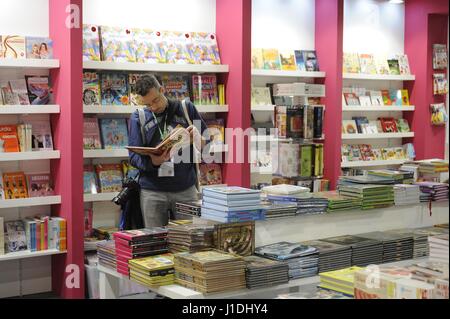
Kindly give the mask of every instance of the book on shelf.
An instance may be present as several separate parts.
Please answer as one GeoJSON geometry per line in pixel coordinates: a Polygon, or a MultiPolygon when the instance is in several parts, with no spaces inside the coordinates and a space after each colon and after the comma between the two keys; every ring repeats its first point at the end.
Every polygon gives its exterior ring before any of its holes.
{"type": "Polygon", "coordinates": [[[83,121],[83,149],[89,150],[96,149],[101,149],[102,147],[99,127],[98,120],[97,118],[84,118],[83,121]]]}
{"type": "Polygon", "coordinates": [[[133,36],[130,29],[116,27],[104,26],[100,26],[101,44],[102,61],[115,62],[136,62],[135,44],[134,43],[133,36]]]}
{"type": "Polygon", "coordinates": [[[384,106],[384,101],[383,96],[381,91],[369,91],[370,98],[371,100],[371,104],[374,106],[384,106]]]}
{"type": "Polygon", "coordinates": [[[128,93],[129,97],[130,105],[135,106],[142,106],[141,96],[136,93],[136,84],[139,79],[146,74],[138,73],[129,73],[128,76],[128,93]]]}
{"type": "Polygon", "coordinates": [[[409,62],[408,58],[406,54],[397,54],[396,57],[398,60],[399,68],[401,76],[402,75],[410,75],[411,73],[410,69],[409,62]]]}
{"type": "Polygon", "coordinates": [[[100,83],[99,74],[96,72],[88,72],[84,71],[83,74],[83,105],[101,105],[101,96],[100,83]]]}
{"type": "Polygon", "coordinates": [[[253,87],[252,85],[251,94],[251,106],[263,106],[272,105],[270,90],[268,87],[253,87]]]}
{"type": "Polygon", "coordinates": [[[1,97],[1,101],[2,99],[4,105],[18,105],[19,103],[19,98],[17,94],[14,94],[11,88],[10,83],[8,80],[0,80],[1,97]]]}
{"type": "Polygon", "coordinates": [[[96,172],[95,171],[93,165],[84,165],[83,168],[83,193],[86,194],[97,194],[98,192],[98,188],[96,172]]]}
{"type": "Polygon", "coordinates": [[[371,120],[368,121],[370,122],[361,124],[362,132],[364,134],[375,134],[379,133],[378,129],[378,125],[377,121],[371,120]]]}
{"type": "Polygon", "coordinates": [[[281,70],[288,71],[293,71],[297,70],[297,68],[295,58],[294,51],[288,50],[281,50],[280,53],[281,70]]]}
{"type": "Polygon", "coordinates": [[[373,153],[371,145],[365,144],[361,144],[363,145],[359,145],[361,153],[362,160],[364,161],[368,161],[375,160],[375,157],[373,153]]]}
{"type": "Polygon", "coordinates": [[[2,41],[3,52],[3,56],[1,57],[12,59],[26,59],[26,46],[25,37],[17,35],[2,35],[1,39],[2,41]]]}
{"type": "Polygon", "coordinates": [[[313,156],[313,146],[311,145],[301,145],[300,148],[300,163],[299,176],[302,177],[311,177],[313,174],[313,165],[314,161],[313,156]]]}
{"type": "Polygon", "coordinates": [[[409,97],[409,93],[407,89],[402,89],[401,92],[402,105],[405,106],[411,105],[410,104],[409,97]]]}
{"type": "Polygon", "coordinates": [[[93,230],[93,209],[89,208],[91,209],[85,209],[84,212],[84,236],[85,238],[90,237],[92,236],[93,230]]]}
{"type": "Polygon", "coordinates": [[[391,58],[387,60],[389,67],[389,74],[392,75],[400,75],[400,67],[398,58],[391,58]]]}
{"type": "Polygon", "coordinates": [[[27,239],[25,230],[25,226],[23,221],[9,221],[4,223],[5,230],[6,232],[5,236],[5,240],[6,248],[8,253],[17,252],[27,250],[27,239]]]}
{"type": "Polygon", "coordinates": [[[439,103],[435,104],[430,104],[431,113],[431,121],[432,125],[436,125],[440,126],[441,125],[445,125],[448,121],[448,115],[446,109],[446,107],[444,103],[439,103]]]}
{"type": "Polygon", "coordinates": [[[377,74],[382,75],[388,75],[390,74],[390,70],[386,55],[375,55],[374,60],[375,58],[375,64],[377,72],[377,74]]]}
{"type": "Polygon", "coordinates": [[[35,173],[31,174],[26,174],[28,189],[28,193],[29,197],[38,197],[51,196],[55,195],[53,183],[50,173],[35,173]]]}
{"type": "Polygon", "coordinates": [[[213,163],[209,164],[200,164],[200,184],[205,186],[206,185],[216,185],[221,184],[223,183],[222,179],[222,175],[221,166],[218,164],[213,163]]]}
{"type": "Polygon", "coordinates": [[[372,152],[374,156],[375,160],[385,160],[384,156],[383,155],[382,149],[380,148],[372,148],[372,152]]]}
{"type": "Polygon", "coordinates": [[[194,63],[193,59],[190,55],[190,51],[188,50],[188,46],[192,46],[192,39],[190,34],[188,33],[177,31],[164,31],[163,36],[167,46],[166,53],[166,63],[171,64],[184,65],[194,63]]]}
{"type": "Polygon", "coordinates": [[[363,133],[363,129],[362,125],[370,124],[369,123],[369,119],[368,121],[367,117],[352,117],[352,120],[354,120],[356,124],[357,128],[357,133],[361,134],[363,133]]]}
{"type": "Polygon", "coordinates": [[[100,128],[103,146],[103,148],[108,150],[117,149],[121,149],[125,148],[128,144],[128,129],[126,119],[107,119],[103,118],[99,120],[100,124],[100,128]]]}
{"type": "Polygon", "coordinates": [[[218,97],[217,84],[217,79],[216,75],[194,75],[192,77],[193,103],[198,106],[199,105],[219,105],[218,97]]]}
{"type": "Polygon", "coordinates": [[[303,109],[304,109],[304,122],[303,126],[304,130],[303,134],[303,138],[308,139],[313,139],[314,137],[314,123],[315,125],[314,116],[314,108],[313,106],[305,105],[303,109]]]}
{"type": "Polygon", "coordinates": [[[410,127],[408,121],[405,119],[398,119],[396,120],[396,124],[398,131],[398,132],[405,133],[410,132],[410,127]]]}
{"type": "Polygon", "coordinates": [[[128,90],[127,75],[118,73],[101,73],[101,105],[129,105],[130,103],[128,94],[128,90]]]}
{"type": "Polygon", "coordinates": [[[28,92],[29,97],[31,105],[47,105],[52,103],[53,99],[52,92],[50,87],[49,78],[48,76],[25,76],[26,80],[28,92]]]}
{"type": "Polygon", "coordinates": [[[360,72],[364,74],[377,74],[377,71],[376,66],[374,60],[374,58],[372,54],[359,54],[359,60],[360,68],[360,72]]]}
{"type": "Polygon", "coordinates": [[[224,144],[225,140],[225,127],[224,120],[222,119],[216,119],[212,120],[207,120],[205,121],[208,129],[208,134],[207,138],[210,142],[211,143],[215,145],[219,144],[220,145],[224,144]]]}
{"type": "Polygon", "coordinates": [[[344,53],[343,56],[343,72],[346,73],[360,73],[361,69],[360,67],[359,58],[357,53],[344,53]]]}
{"type": "Polygon", "coordinates": [[[18,125],[17,126],[17,131],[20,149],[20,152],[31,152],[32,150],[32,125],[30,124],[20,124],[18,125]]]}
{"type": "Polygon", "coordinates": [[[221,63],[220,53],[217,41],[217,37],[215,33],[199,32],[192,33],[192,38],[193,50],[192,55],[194,59],[194,64],[213,65],[220,65],[221,63]]]}
{"type": "Polygon", "coordinates": [[[277,49],[263,49],[263,51],[264,69],[269,70],[280,70],[281,68],[281,64],[279,52],[277,49]]]}
{"type": "Polygon", "coordinates": [[[264,69],[264,68],[263,49],[259,48],[252,48],[252,57],[251,66],[253,70],[258,69],[264,69]]]}
{"type": "Polygon", "coordinates": [[[357,134],[358,132],[357,126],[355,120],[343,120],[342,124],[343,126],[343,133],[346,134],[357,134]]]}
{"type": "Polygon", "coordinates": [[[305,65],[305,71],[319,71],[319,65],[317,57],[316,51],[312,50],[302,50],[303,60],[303,61],[305,65]]]}
{"type": "Polygon", "coordinates": [[[345,100],[346,105],[349,106],[359,106],[360,104],[358,96],[354,93],[343,93],[345,100]]]}
{"type": "Polygon", "coordinates": [[[391,103],[391,105],[396,106],[401,106],[403,105],[402,90],[400,90],[390,89],[389,92],[391,103]]]}
{"type": "Polygon", "coordinates": [[[446,44],[433,44],[433,69],[436,70],[443,70],[447,68],[448,66],[448,61],[447,48],[446,44]]]}
{"type": "Polygon", "coordinates": [[[218,95],[219,105],[223,106],[226,105],[226,96],[225,85],[223,84],[218,84],[218,95]]]}
{"type": "Polygon", "coordinates": [[[135,51],[136,62],[140,63],[144,63],[153,64],[160,63],[161,59],[159,56],[160,52],[156,41],[154,41],[155,35],[153,30],[148,29],[132,28],[131,32],[133,36],[135,51]]]}
{"type": "Polygon", "coordinates": [[[358,146],[360,145],[350,145],[351,155],[352,162],[353,161],[361,161],[363,160],[360,147],[358,146]]]}
{"type": "MultiPolygon", "coordinates": [[[[0,171],[0,200],[4,200],[6,199],[4,183],[3,182],[3,174],[1,170],[0,171]]],[[[1,245],[0,248],[1,250],[1,245]]],[[[1,232],[1,228],[0,230],[1,232]]]]}
{"type": "Polygon", "coordinates": [[[101,193],[107,193],[120,192],[122,189],[122,178],[123,180],[122,172],[120,164],[99,164],[95,166],[95,168],[99,183],[99,188],[101,193]]]}
{"type": "Polygon", "coordinates": [[[50,38],[42,37],[26,37],[26,59],[53,59],[53,42],[50,38]]]}
{"type": "Polygon", "coordinates": [[[372,106],[372,101],[370,96],[366,95],[363,95],[359,96],[359,102],[360,106],[372,106]]]}
{"type": "Polygon", "coordinates": [[[5,152],[20,152],[19,140],[18,136],[17,127],[16,125],[0,125],[0,153],[5,152]]]}
{"type": "Polygon", "coordinates": [[[162,77],[162,85],[165,90],[165,95],[169,98],[182,101],[186,99],[190,99],[189,79],[187,75],[164,74],[162,77]]]}
{"type": "Polygon", "coordinates": [[[83,61],[101,61],[100,39],[99,34],[99,26],[93,25],[83,24],[83,61]]]}
{"type": "Polygon", "coordinates": [[[51,127],[49,120],[27,119],[27,124],[31,125],[32,131],[32,147],[34,151],[49,150],[53,150],[54,148],[51,127]]]}
{"type": "Polygon", "coordinates": [[[448,83],[447,79],[446,74],[442,73],[434,73],[433,76],[433,91],[434,95],[443,95],[448,93],[448,83]]]}
{"type": "Polygon", "coordinates": [[[324,106],[322,105],[318,105],[314,106],[314,132],[313,137],[316,138],[321,138],[323,135],[324,112],[324,106]]]}
{"type": "Polygon", "coordinates": [[[27,85],[25,79],[20,79],[16,80],[9,80],[10,87],[12,92],[18,99],[18,104],[23,105],[30,105],[30,101],[28,95],[27,85]]]}
{"type": "Polygon", "coordinates": [[[230,253],[242,256],[250,256],[254,254],[255,248],[255,221],[238,223],[222,224],[218,224],[214,226],[214,237],[215,247],[220,250],[230,253]]]}
{"type": "Polygon", "coordinates": [[[396,124],[396,120],[393,118],[382,118],[378,119],[381,121],[382,128],[384,133],[397,133],[398,131],[397,125],[396,124]]]}
{"type": "Polygon", "coordinates": [[[27,183],[25,174],[22,172],[12,172],[8,173],[3,173],[3,186],[5,195],[5,199],[15,199],[28,198],[27,183]]]}
{"type": "MultiPolygon", "coordinates": [[[[4,218],[2,217],[0,217],[0,256],[5,254],[5,244],[4,227],[4,218]]],[[[1,176],[0,179],[0,200],[2,199],[1,194],[2,190],[1,189],[1,176]]],[[[1,55],[1,51],[0,53],[1,55]]]]}

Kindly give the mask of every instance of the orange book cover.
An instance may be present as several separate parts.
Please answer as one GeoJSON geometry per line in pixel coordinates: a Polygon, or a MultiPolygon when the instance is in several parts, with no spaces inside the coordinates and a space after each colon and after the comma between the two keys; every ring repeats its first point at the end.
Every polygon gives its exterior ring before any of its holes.
{"type": "Polygon", "coordinates": [[[16,172],[14,173],[3,173],[3,184],[5,195],[5,199],[13,199],[28,198],[26,179],[24,172],[16,172]]]}
{"type": "Polygon", "coordinates": [[[0,153],[3,152],[20,152],[19,142],[17,130],[17,126],[15,125],[0,125],[0,153]]]}

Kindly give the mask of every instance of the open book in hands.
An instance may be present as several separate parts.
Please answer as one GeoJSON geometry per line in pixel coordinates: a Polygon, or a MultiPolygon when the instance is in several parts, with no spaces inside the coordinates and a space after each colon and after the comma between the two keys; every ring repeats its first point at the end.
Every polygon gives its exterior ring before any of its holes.
{"type": "Polygon", "coordinates": [[[160,155],[169,150],[173,156],[173,152],[190,145],[192,142],[190,131],[193,129],[193,125],[187,128],[183,128],[182,126],[177,126],[158,146],[154,147],[148,147],[128,146],[125,148],[135,153],[142,155],[160,155]]]}

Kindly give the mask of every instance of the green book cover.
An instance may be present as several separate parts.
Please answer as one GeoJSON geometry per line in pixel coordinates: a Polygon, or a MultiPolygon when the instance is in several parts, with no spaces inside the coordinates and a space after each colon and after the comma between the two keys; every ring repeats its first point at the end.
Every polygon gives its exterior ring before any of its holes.
{"type": "Polygon", "coordinates": [[[312,149],[312,145],[305,145],[301,147],[300,154],[300,161],[301,165],[300,170],[300,176],[303,177],[308,177],[312,176],[312,160],[313,154],[312,149]]]}

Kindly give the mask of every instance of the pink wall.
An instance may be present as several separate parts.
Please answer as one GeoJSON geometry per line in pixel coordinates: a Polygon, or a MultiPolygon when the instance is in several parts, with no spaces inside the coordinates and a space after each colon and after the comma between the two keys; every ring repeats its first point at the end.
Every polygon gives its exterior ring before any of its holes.
{"type": "MultiPolygon", "coordinates": [[[[226,88],[226,97],[229,108],[227,123],[227,128],[241,128],[245,130],[250,127],[251,123],[250,107],[251,83],[251,0],[217,0],[216,5],[216,31],[221,53],[222,64],[228,64],[230,68],[228,76],[225,80],[226,88]]],[[[232,163],[224,165],[223,173],[225,181],[228,185],[250,187],[250,167],[249,160],[245,160],[245,163],[232,163]]],[[[245,158],[248,159],[248,148],[245,148],[245,158]]]]}
{"type": "Polygon", "coordinates": [[[320,65],[321,71],[326,71],[326,78],[324,82],[326,86],[326,98],[323,99],[326,109],[324,123],[325,142],[324,149],[324,157],[325,177],[329,179],[331,183],[331,189],[335,188],[337,180],[340,175],[341,143],[342,101],[342,70],[343,48],[343,0],[316,0],[315,27],[315,45],[320,65]]]}
{"type": "Polygon", "coordinates": [[[53,257],[52,273],[53,283],[53,290],[64,298],[84,298],[84,257],[83,236],[84,224],[83,201],[83,159],[82,138],[83,124],[82,99],[82,28],[66,28],[66,7],[70,5],[77,5],[81,15],[82,9],[82,0],[50,0],[50,36],[54,42],[54,57],[60,60],[60,69],[51,72],[51,78],[53,85],[56,102],[61,108],[61,113],[52,117],[52,124],[55,143],[55,148],[61,151],[61,159],[52,161],[52,173],[54,177],[56,190],[62,197],[62,204],[53,208],[53,215],[60,216],[67,219],[67,254],[53,257]],[[68,264],[73,264],[79,266],[79,288],[67,288],[65,284],[67,275],[65,271],[68,264]]]}
{"type": "Polygon", "coordinates": [[[417,159],[440,158],[444,158],[445,148],[445,127],[436,127],[431,125],[430,120],[430,104],[444,101],[433,96],[432,43],[447,43],[448,7],[448,1],[440,0],[431,1],[417,0],[409,0],[405,2],[405,52],[408,56],[412,73],[416,75],[416,81],[405,83],[405,87],[409,89],[411,93],[410,101],[416,106],[415,112],[410,114],[405,114],[405,118],[409,120],[411,124],[412,130],[416,132],[416,136],[413,140],[417,155],[417,159]]]}

